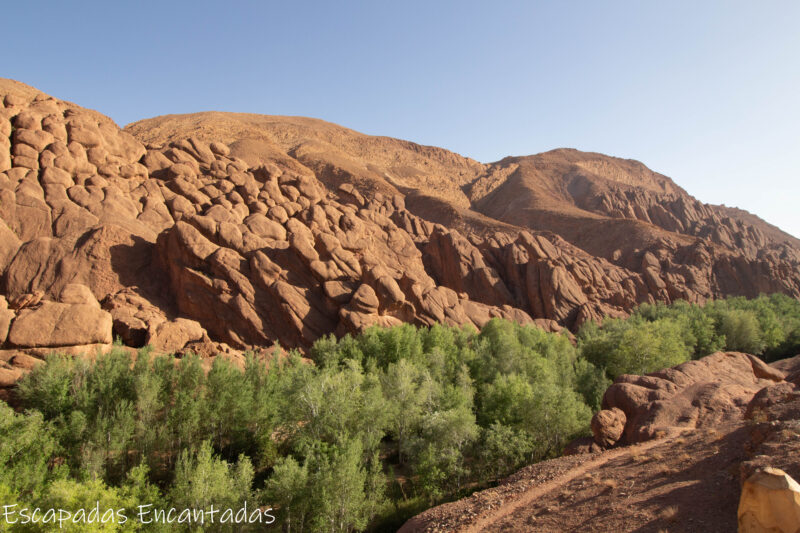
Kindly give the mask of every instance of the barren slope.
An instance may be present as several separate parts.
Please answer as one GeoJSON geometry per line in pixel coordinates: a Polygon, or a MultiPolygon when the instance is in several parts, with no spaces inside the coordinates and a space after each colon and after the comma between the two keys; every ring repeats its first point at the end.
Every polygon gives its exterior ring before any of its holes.
{"type": "Polygon", "coordinates": [[[480,163],[440,148],[420,145],[392,138],[368,136],[322,120],[300,117],[271,116],[237,113],[206,112],[187,115],[168,115],[140,121],[127,126],[126,130],[145,143],[164,144],[191,137],[208,142],[217,141],[230,145],[233,155],[241,158],[253,166],[280,157],[288,156],[313,169],[319,178],[328,185],[338,186],[341,182],[346,181],[386,193],[392,193],[405,189],[421,189],[447,197],[457,205],[465,207],[470,204],[459,188],[473,179],[485,169],[480,163]]]}

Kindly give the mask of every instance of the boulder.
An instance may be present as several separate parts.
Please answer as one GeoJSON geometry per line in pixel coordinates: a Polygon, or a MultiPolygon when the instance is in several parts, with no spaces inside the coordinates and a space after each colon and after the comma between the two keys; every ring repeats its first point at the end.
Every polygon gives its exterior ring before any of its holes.
{"type": "Polygon", "coordinates": [[[12,324],[8,337],[8,344],[19,347],[54,347],[112,342],[112,322],[111,315],[97,306],[86,304],[71,304],[45,301],[35,308],[28,308],[21,310],[12,324]]]}
{"type": "Polygon", "coordinates": [[[800,533],[800,485],[782,470],[768,467],[756,472],[746,479],[743,485],[738,510],[738,533],[800,533]]]}
{"type": "Polygon", "coordinates": [[[225,144],[218,142],[211,142],[209,146],[211,151],[215,154],[222,156],[228,156],[231,150],[225,144]]]}
{"type": "Polygon", "coordinates": [[[350,303],[350,306],[354,311],[366,314],[377,314],[379,301],[375,292],[371,286],[364,284],[362,284],[355,292],[350,303]]]}
{"type": "Polygon", "coordinates": [[[269,239],[278,240],[286,240],[287,234],[284,226],[277,222],[268,218],[262,214],[253,214],[244,219],[244,224],[257,236],[269,239]]]}
{"type": "Polygon", "coordinates": [[[182,318],[178,318],[174,320],[163,322],[157,325],[147,340],[147,344],[151,346],[158,352],[173,353],[183,349],[189,342],[200,342],[209,339],[207,334],[198,321],[182,318]]]}
{"type": "Polygon", "coordinates": [[[35,357],[23,352],[19,352],[9,358],[9,363],[15,368],[25,371],[29,371],[33,369],[38,365],[43,364],[44,360],[40,358],[35,357]]]}
{"type": "Polygon", "coordinates": [[[12,299],[9,304],[9,307],[16,310],[20,310],[25,308],[37,306],[44,297],[44,292],[42,291],[38,290],[31,293],[26,293],[12,299]]]}
{"type": "Polygon", "coordinates": [[[580,437],[570,442],[564,449],[562,453],[563,456],[578,455],[583,454],[600,452],[604,450],[603,446],[598,445],[592,437],[580,437]]]}
{"type": "Polygon", "coordinates": [[[62,303],[69,304],[88,305],[99,309],[100,305],[89,288],[81,284],[72,283],[64,286],[60,293],[59,300],[62,303]]]}
{"type": "MultiPolygon", "coordinates": [[[[23,375],[23,370],[16,368],[9,368],[0,366],[0,389],[4,389],[13,387],[16,383],[23,375]]],[[[0,399],[7,399],[0,397],[0,399]]]]}
{"type": "Polygon", "coordinates": [[[745,418],[749,420],[754,420],[762,418],[768,418],[769,411],[772,406],[791,401],[800,398],[800,390],[797,385],[787,381],[775,383],[763,388],[756,393],[748,404],[745,413],[745,418]]]}
{"type": "Polygon", "coordinates": [[[626,417],[624,412],[620,409],[615,407],[611,409],[605,409],[601,410],[594,415],[591,421],[591,429],[593,436],[594,442],[607,449],[617,443],[622,436],[625,428],[626,417]]]}

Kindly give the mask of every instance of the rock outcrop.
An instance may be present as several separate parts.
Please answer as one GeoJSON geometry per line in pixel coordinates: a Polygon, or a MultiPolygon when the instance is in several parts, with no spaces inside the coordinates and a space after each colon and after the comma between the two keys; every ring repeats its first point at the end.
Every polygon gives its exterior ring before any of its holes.
{"type": "Polygon", "coordinates": [[[719,352],[698,360],[687,362],[672,368],[641,376],[625,375],[619,376],[606,392],[603,399],[603,410],[619,408],[625,415],[624,443],[630,444],[644,441],[689,429],[716,426],[731,420],[741,420],[754,396],[761,390],[784,382],[784,374],[751,355],[733,352],[719,352]]]}

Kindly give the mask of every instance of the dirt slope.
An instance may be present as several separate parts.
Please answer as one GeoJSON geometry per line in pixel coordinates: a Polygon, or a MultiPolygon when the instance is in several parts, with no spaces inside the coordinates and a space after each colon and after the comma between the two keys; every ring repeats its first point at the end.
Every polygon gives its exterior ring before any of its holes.
{"type": "Polygon", "coordinates": [[[700,531],[725,533],[736,530],[736,511],[739,488],[736,477],[747,437],[742,429],[724,428],[682,437],[677,436],[595,454],[564,457],[526,467],[497,487],[475,494],[469,498],[430,510],[406,523],[399,531],[403,533],[441,531],[468,533],[505,531],[512,532],[534,531],[543,533],[633,531],[640,532],[677,531],[700,531]]]}

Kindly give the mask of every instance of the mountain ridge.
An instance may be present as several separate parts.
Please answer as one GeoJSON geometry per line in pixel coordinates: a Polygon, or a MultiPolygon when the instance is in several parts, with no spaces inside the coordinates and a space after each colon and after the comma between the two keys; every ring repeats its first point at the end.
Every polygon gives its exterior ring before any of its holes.
{"type": "Polygon", "coordinates": [[[587,321],[624,315],[640,303],[683,299],[694,303],[725,296],[780,292],[800,298],[800,247],[755,216],[698,202],[670,179],[636,161],[566,148],[484,164],[444,149],[386,137],[366,135],[319,119],[216,112],[163,116],[134,122],[122,129],[100,113],[52,97],[18,82],[0,79],[0,185],[3,243],[0,249],[0,292],[9,302],[40,293],[45,301],[58,301],[67,284],[84,285],[113,321],[112,335],[133,346],[155,341],[163,351],[242,349],[273,345],[306,348],[321,335],[361,331],[371,325],[450,323],[481,326],[494,316],[535,324],[550,330],[575,329],[587,321]]]}

